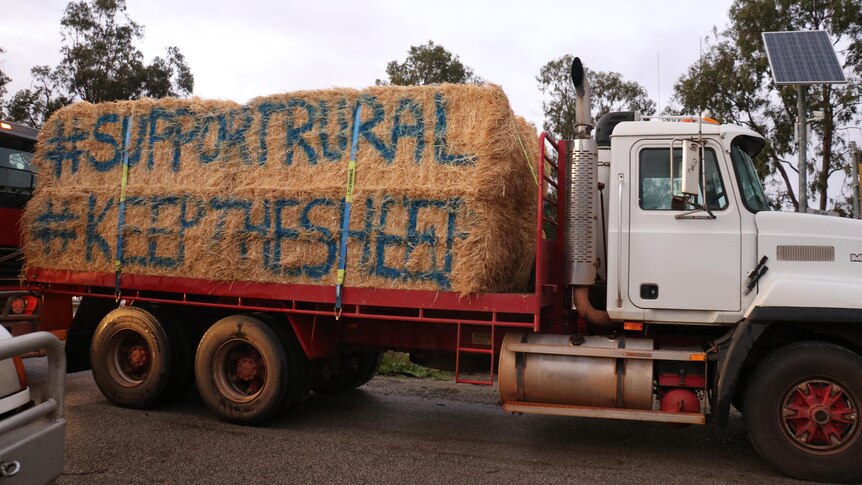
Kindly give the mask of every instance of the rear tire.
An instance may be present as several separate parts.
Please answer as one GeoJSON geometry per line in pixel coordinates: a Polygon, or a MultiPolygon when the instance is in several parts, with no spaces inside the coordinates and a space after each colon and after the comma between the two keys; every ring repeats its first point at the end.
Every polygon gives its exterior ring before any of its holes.
{"type": "Polygon", "coordinates": [[[796,479],[835,482],[848,482],[862,480],[862,430],[858,424],[859,406],[862,402],[862,357],[840,346],[817,342],[804,342],[787,346],[772,353],[758,368],[752,378],[745,396],[745,422],[754,446],[767,461],[782,472],[796,479]]]}
{"type": "Polygon", "coordinates": [[[174,384],[172,380],[172,369],[176,362],[174,358],[169,337],[162,323],[151,313],[137,307],[121,307],[110,312],[101,321],[95,331],[91,345],[90,355],[93,377],[102,394],[116,405],[129,408],[146,408],[156,403],[165,395],[165,391],[174,384]]]}
{"type": "Polygon", "coordinates": [[[340,373],[332,376],[315,386],[314,391],[323,394],[331,394],[338,393],[358,388],[369,382],[379,371],[383,358],[383,354],[378,352],[355,352],[341,357],[339,367],[340,373]]]}
{"type": "Polygon", "coordinates": [[[264,421],[283,409],[295,398],[301,383],[296,375],[305,369],[297,369],[295,354],[289,343],[272,324],[248,315],[234,315],[222,319],[211,326],[203,336],[197,350],[195,362],[195,374],[197,387],[204,402],[222,419],[239,424],[256,424],[264,421]]]}

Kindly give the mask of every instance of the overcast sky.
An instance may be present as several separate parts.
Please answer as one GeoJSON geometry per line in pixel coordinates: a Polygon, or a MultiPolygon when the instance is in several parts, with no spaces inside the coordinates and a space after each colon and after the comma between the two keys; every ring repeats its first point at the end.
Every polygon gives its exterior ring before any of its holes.
{"type": "MultiPolygon", "coordinates": [[[[568,1],[403,1],[259,0],[128,0],[128,16],[145,27],[145,40],[139,46],[147,59],[164,54],[167,47],[175,44],[185,56],[195,78],[194,95],[242,102],[256,96],[304,89],[342,86],[361,88],[386,77],[385,66],[391,60],[403,61],[409,47],[432,40],[456,55],[479,76],[504,88],[516,112],[541,126],[542,117],[541,96],[535,78],[543,64],[567,53],[579,56],[589,69],[620,72],[626,80],[639,81],[662,107],[666,105],[675,81],[699,56],[700,40],[711,33],[713,26],[726,27],[730,0],[645,1],[609,0],[598,2],[568,1]]],[[[0,25],[0,46],[8,51],[0,59],[0,66],[13,80],[9,92],[30,86],[29,69],[35,65],[56,65],[60,58],[60,20],[67,0],[6,0],[0,25]]]]}

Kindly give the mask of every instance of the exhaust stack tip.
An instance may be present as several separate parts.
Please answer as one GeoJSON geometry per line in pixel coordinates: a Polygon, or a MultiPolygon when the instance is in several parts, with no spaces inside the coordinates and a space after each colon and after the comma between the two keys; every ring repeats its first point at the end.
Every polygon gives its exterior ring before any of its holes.
{"type": "Polygon", "coordinates": [[[578,96],[584,96],[584,89],[585,73],[582,62],[579,57],[575,57],[572,63],[571,70],[571,78],[574,85],[577,91],[578,96]]]}
{"type": "Polygon", "coordinates": [[[583,65],[579,57],[575,57],[572,62],[571,71],[571,78],[575,88],[576,93],[575,104],[575,132],[577,138],[589,138],[592,128],[590,84],[583,65]]]}

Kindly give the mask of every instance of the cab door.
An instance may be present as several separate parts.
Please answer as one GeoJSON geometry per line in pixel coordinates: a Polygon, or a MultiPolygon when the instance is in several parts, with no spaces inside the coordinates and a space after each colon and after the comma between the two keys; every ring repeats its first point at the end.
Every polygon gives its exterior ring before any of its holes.
{"type": "Polygon", "coordinates": [[[671,163],[670,140],[662,142],[653,141],[637,143],[633,146],[630,158],[632,179],[635,183],[630,184],[628,293],[633,305],[642,309],[666,309],[722,311],[739,311],[741,298],[741,219],[726,158],[717,144],[707,143],[703,153],[703,169],[706,173],[706,191],[701,181],[699,193],[692,201],[700,208],[705,193],[710,211],[692,211],[696,207],[683,204],[675,194],[680,195],[682,150],[676,145],[671,163]]]}

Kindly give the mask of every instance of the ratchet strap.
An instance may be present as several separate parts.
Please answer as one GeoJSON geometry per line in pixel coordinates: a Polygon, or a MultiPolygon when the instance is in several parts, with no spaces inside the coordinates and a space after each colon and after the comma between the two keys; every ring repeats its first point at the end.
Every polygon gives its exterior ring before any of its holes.
{"type": "Polygon", "coordinates": [[[116,257],[114,262],[115,276],[115,300],[119,301],[121,293],[120,284],[121,280],[123,253],[123,232],[126,194],[126,189],[128,182],[130,137],[132,121],[132,116],[129,115],[124,137],[122,171],[119,202],[118,207],[118,221],[116,251],[116,257]]]}
{"type": "Polygon", "coordinates": [[[344,202],[344,210],[341,228],[341,233],[336,280],[336,284],[335,319],[339,320],[342,310],[342,301],[343,287],[346,265],[346,256],[349,231],[349,225],[355,179],[356,165],[356,157],[360,123],[361,105],[357,100],[357,105],[355,111],[350,156],[348,164],[347,184],[344,202]]]}

